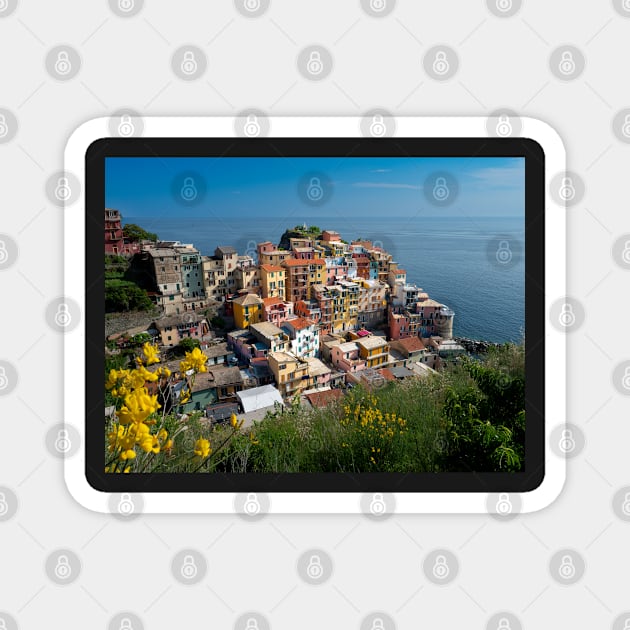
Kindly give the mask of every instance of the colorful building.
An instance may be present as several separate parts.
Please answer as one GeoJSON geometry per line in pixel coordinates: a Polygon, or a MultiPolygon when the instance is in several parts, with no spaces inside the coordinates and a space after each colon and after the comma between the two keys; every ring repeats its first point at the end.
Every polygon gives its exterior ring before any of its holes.
{"type": "Polygon", "coordinates": [[[360,358],[364,360],[368,368],[377,368],[384,367],[388,364],[389,345],[385,339],[381,337],[372,335],[372,336],[365,337],[356,341],[359,351],[360,358]]]}
{"type": "Polygon", "coordinates": [[[292,397],[299,394],[310,387],[311,383],[311,379],[308,372],[309,366],[308,362],[297,357],[287,352],[279,351],[268,353],[269,367],[274,376],[277,387],[281,394],[285,398],[292,397]]]}
{"type": "Polygon", "coordinates": [[[235,326],[242,329],[246,328],[252,324],[256,324],[262,320],[263,310],[263,300],[253,293],[248,293],[231,301],[235,326]]]}
{"type": "Polygon", "coordinates": [[[263,298],[263,308],[262,321],[270,322],[280,327],[282,323],[293,317],[294,317],[294,304],[291,302],[287,302],[279,297],[269,297],[267,298],[263,298]]]}
{"type": "Polygon", "coordinates": [[[283,323],[281,327],[288,335],[290,339],[290,348],[292,353],[301,358],[309,357],[316,358],[319,354],[319,331],[314,323],[307,319],[300,317],[296,317],[283,323]]]}
{"type": "Polygon", "coordinates": [[[278,265],[264,264],[259,266],[262,294],[262,298],[279,298],[282,300],[286,300],[285,285],[285,280],[286,272],[284,268],[278,265]]]}

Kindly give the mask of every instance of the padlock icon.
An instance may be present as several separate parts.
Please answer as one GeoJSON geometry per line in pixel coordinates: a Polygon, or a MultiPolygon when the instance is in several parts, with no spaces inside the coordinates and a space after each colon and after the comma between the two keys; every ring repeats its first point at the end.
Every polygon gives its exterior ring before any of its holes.
{"type": "Polygon", "coordinates": [[[194,579],[198,573],[198,569],[196,565],[195,561],[192,555],[185,555],[181,569],[181,574],[185,579],[190,580],[194,579]]]}
{"type": "Polygon", "coordinates": [[[249,137],[255,137],[261,134],[261,128],[260,124],[256,115],[250,113],[247,118],[244,128],[245,135],[249,137]]]}
{"type": "Polygon", "coordinates": [[[261,5],[261,4],[260,0],[245,0],[244,7],[247,11],[252,12],[258,11],[260,9],[261,5]]]}
{"type": "Polygon", "coordinates": [[[70,314],[68,305],[64,303],[60,303],[58,307],[54,317],[54,322],[58,327],[62,328],[66,328],[71,324],[72,318],[71,314],[70,314]]]}
{"type": "Polygon", "coordinates": [[[133,10],[135,5],[135,0],[118,0],[118,6],[121,11],[125,12],[129,12],[133,10]]]}
{"type": "Polygon", "coordinates": [[[257,496],[255,493],[249,493],[245,502],[244,506],[244,510],[247,515],[252,516],[259,514],[261,510],[261,506],[257,496]]]}
{"type": "Polygon", "coordinates": [[[254,618],[248,618],[246,624],[246,629],[244,630],[259,630],[259,626],[258,621],[254,618]]]}
{"type": "Polygon", "coordinates": [[[376,617],[373,621],[372,623],[371,630],[384,630],[384,622],[382,618],[378,617],[376,617]]]}
{"type": "Polygon", "coordinates": [[[64,76],[70,73],[72,68],[68,53],[67,51],[59,51],[54,66],[55,72],[60,75],[64,76]]]}
{"type": "Polygon", "coordinates": [[[54,447],[57,452],[61,454],[64,454],[69,452],[72,446],[72,443],[67,430],[60,429],[54,443],[54,447]]]}
{"type": "Polygon", "coordinates": [[[311,555],[310,559],[306,570],[308,577],[314,580],[320,579],[323,575],[323,567],[321,563],[321,559],[319,555],[311,555]]]}
{"type": "Polygon", "coordinates": [[[509,264],[513,258],[513,254],[510,248],[508,240],[503,240],[499,242],[495,257],[498,263],[502,265],[509,264]]]}
{"type": "Polygon", "coordinates": [[[56,577],[62,580],[65,580],[71,577],[72,571],[67,555],[61,554],[58,558],[56,564],[54,568],[54,573],[56,577]]]}
{"type": "Polygon", "coordinates": [[[571,304],[566,303],[562,305],[561,311],[559,317],[559,323],[564,327],[569,327],[575,324],[576,318],[573,308],[571,304]]]}
{"type": "Polygon", "coordinates": [[[6,373],[6,369],[2,366],[0,366],[0,390],[3,390],[7,388],[9,384],[9,380],[6,373]]]}
{"type": "Polygon", "coordinates": [[[311,51],[307,64],[307,71],[312,75],[318,75],[322,72],[324,67],[322,62],[321,55],[319,51],[311,51]]]}
{"type": "Polygon", "coordinates": [[[245,253],[253,258],[257,257],[257,244],[255,240],[250,240],[247,244],[246,252],[245,253]]]}
{"type": "Polygon", "coordinates": [[[630,390],[630,366],[625,368],[624,375],[622,379],[622,384],[625,390],[630,390]]]}
{"type": "Polygon", "coordinates": [[[450,65],[445,52],[443,51],[437,51],[434,58],[432,66],[434,73],[440,76],[442,76],[448,73],[450,68],[450,65]]]}
{"type": "Polygon", "coordinates": [[[375,493],[372,498],[370,504],[370,512],[375,515],[383,515],[386,511],[386,504],[382,493],[375,493]]]}
{"type": "Polygon", "coordinates": [[[443,580],[447,578],[450,573],[450,569],[447,563],[444,555],[438,555],[435,560],[432,570],[433,575],[438,579],[443,580]]]}
{"type": "Polygon", "coordinates": [[[312,201],[319,201],[323,198],[324,192],[321,182],[320,178],[316,177],[312,177],[310,180],[309,185],[307,189],[307,197],[312,201]]]}
{"type": "Polygon", "coordinates": [[[0,517],[4,516],[8,513],[9,507],[8,502],[7,502],[5,493],[1,492],[0,493],[0,517]]]}
{"type": "Polygon", "coordinates": [[[511,630],[511,625],[508,619],[504,617],[498,620],[497,626],[497,630],[511,630]]]}
{"type": "MultiPolygon", "coordinates": [[[[627,618],[624,623],[624,625],[623,630],[630,630],[630,618],[627,618]]],[[[630,5],[628,8],[629,12],[630,10],[630,5]]]]}
{"type": "MultiPolygon", "coordinates": [[[[627,114],[624,119],[624,120],[621,131],[622,131],[622,135],[627,138],[630,138],[630,114],[627,114]]],[[[630,2],[630,0],[627,1],[630,2]]]]}
{"type": "Polygon", "coordinates": [[[126,516],[130,515],[135,511],[135,507],[130,494],[128,493],[123,493],[118,504],[118,512],[122,515],[126,516]]]}
{"type": "Polygon", "coordinates": [[[512,0],[497,0],[496,2],[496,6],[499,11],[504,12],[510,11],[512,8],[513,4],[512,0]]]}
{"type": "Polygon", "coordinates": [[[386,0],[370,0],[370,9],[375,12],[382,12],[386,7],[386,0]]]}
{"type": "Polygon", "coordinates": [[[447,200],[450,194],[450,191],[447,185],[446,178],[442,177],[436,178],[433,190],[433,197],[438,201],[442,202],[447,200]]]}
{"type": "Polygon", "coordinates": [[[576,195],[576,191],[571,177],[564,177],[561,181],[561,185],[559,190],[559,194],[561,198],[565,201],[570,201],[574,199],[576,195]]]}
{"type": "Polygon", "coordinates": [[[502,515],[507,515],[512,512],[513,506],[507,493],[501,493],[497,502],[496,507],[496,513],[502,515]]]}
{"type": "Polygon", "coordinates": [[[573,433],[570,429],[563,429],[561,435],[559,442],[559,446],[560,450],[564,453],[570,453],[574,451],[576,447],[576,443],[574,438],[573,433]]]}
{"type": "Polygon", "coordinates": [[[119,630],[133,630],[133,627],[130,619],[126,617],[122,619],[121,620],[121,624],[120,622],[119,630]]]}
{"type": "Polygon", "coordinates": [[[0,114],[0,138],[2,138],[8,135],[8,130],[9,132],[8,126],[6,123],[6,118],[4,115],[0,114]]]}
{"type": "Polygon", "coordinates": [[[574,73],[576,69],[576,64],[571,51],[562,51],[561,59],[559,63],[559,70],[563,75],[568,76],[574,73]]]}
{"type": "Polygon", "coordinates": [[[183,185],[181,191],[182,198],[186,201],[193,201],[198,197],[198,193],[193,177],[185,177],[183,185]]]}
{"type": "Polygon", "coordinates": [[[183,57],[181,65],[181,69],[184,74],[190,76],[196,73],[198,68],[198,64],[193,51],[185,51],[183,57]]]}
{"type": "Polygon", "coordinates": [[[71,188],[69,184],[69,179],[66,177],[59,177],[57,183],[57,185],[54,191],[54,196],[60,201],[64,202],[69,200],[72,194],[71,188]]]}
{"type": "MultiPolygon", "coordinates": [[[[0,0],[0,13],[6,11],[8,8],[8,0],[0,0]]],[[[0,630],[2,630],[2,628],[0,625],[0,630]]]]}
{"type": "Polygon", "coordinates": [[[622,253],[622,259],[624,263],[629,264],[630,264],[630,240],[629,240],[625,242],[624,249],[622,253]]]}
{"type": "Polygon", "coordinates": [[[630,517],[630,492],[629,492],[625,494],[624,500],[621,507],[622,511],[625,515],[630,517]]]}
{"type": "Polygon", "coordinates": [[[0,265],[5,263],[6,262],[7,262],[9,256],[8,252],[6,248],[6,244],[4,240],[0,240],[0,265]]]}
{"type": "Polygon", "coordinates": [[[513,128],[509,118],[507,115],[500,115],[499,120],[496,126],[496,132],[498,136],[506,137],[511,135],[513,131],[513,128]]]}
{"type": "Polygon", "coordinates": [[[121,118],[118,127],[118,134],[124,137],[128,137],[133,135],[135,131],[135,127],[131,119],[130,115],[125,114],[121,116],[121,118]]]}
{"type": "Polygon", "coordinates": [[[387,129],[384,120],[383,116],[379,114],[375,114],[372,118],[370,126],[370,134],[374,137],[381,137],[385,136],[387,129]]]}
{"type": "Polygon", "coordinates": [[[563,555],[560,566],[558,570],[560,577],[566,580],[572,579],[576,574],[576,568],[574,564],[573,559],[568,555],[563,555]]]}

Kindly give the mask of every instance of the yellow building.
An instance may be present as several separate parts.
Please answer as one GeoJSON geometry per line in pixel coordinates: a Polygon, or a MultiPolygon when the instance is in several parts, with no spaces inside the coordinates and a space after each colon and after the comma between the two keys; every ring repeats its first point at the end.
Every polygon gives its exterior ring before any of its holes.
{"type": "Polygon", "coordinates": [[[267,356],[269,367],[274,376],[278,389],[283,397],[291,397],[310,387],[311,383],[311,378],[309,374],[309,363],[306,361],[286,352],[269,352],[267,356]]]}
{"type": "Polygon", "coordinates": [[[355,342],[359,349],[359,356],[366,361],[366,367],[371,368],[383,367],[388,364],[389,345],[383,338],[376,336],[369,336],[355,342]]]}
{"type": "Polygon", "coordinates": [[[249,293],[233,300],[232,301],[234,319],[235,327],[242,329],[247,328],[250,324],[254,324],[262,321],[262,310],[263,300],[254,294],[249,293]]]}
{"type": "Polygon", "coordinates": [[[260,267],[260,278],[263,298],[279,298],[284,301],[286,297],[285,289],[286,273],[284,268],[277,265],[263,264],[260,267]]]}

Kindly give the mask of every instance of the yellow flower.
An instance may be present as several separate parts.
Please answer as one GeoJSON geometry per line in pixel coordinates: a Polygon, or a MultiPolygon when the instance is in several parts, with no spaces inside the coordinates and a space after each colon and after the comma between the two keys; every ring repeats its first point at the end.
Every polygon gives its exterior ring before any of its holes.
{"type": "Polygon", "coordinates": [[[171,375],[171,371],[166,367],[161,367],[156,370],[156,374],[160,377],[169,378],[171,375]]]}
{"type": "Polygon", "coordinates": [[[203,354],[199,348],[194,348],[192,352],[186,352],[185,359],[180,362],[180,370],[184,373],[191,369],[198,373],[202,373],[207,371],[206,363],[208,358],[203,354]]]}
{"type": "Polygon", "coordinates": [[[230,422],[232,427],[238,430],[242,427],[244,420],[242,420],[239,422],[237,417],[236,414],[232,413],[231,415],[230,422]]]}
{"type": "Polygon", "coordinates": [[[142,423],[154,412],[161,407],[157,401],[157,395],[150,396],[145,388],[139,388],[125,396],[124,405],[118,412],[119,421],[123,425],[127,425],[131,423],[142,423]]]}
{"type": "Polygon", "coordinates": [[[129,450],[122,451],[120,455],[120,460],[125,461],[136,458],[136,454],[135,450],[131,449],[127,449],[129,450]]]}
{"type": "Polygon", "coordinates": [[[259,440],[258,440],[253,432],[250,432],[249,435],[249,439],[251,443],[255,445],[259,444],[259,440]]]}
{"type": "Polygon", "coordinates": [[[158,352],[158,347],[147,342],[143,346],[143,353],[146,359],[147,366],[155,363],[159,363],[160,360],[158,352]]]}
{"type": "Polygon", "coordinates": [[[201,438],[196,440],[194,448],[194,454],[199,457],[204,458],[208,457],[212,451],[209,440],[201,438]]]}
{"type": "Polygon", "coordinates": [[[187,390],[182,390],[181,394],[180,392],[179,404],[183,404],[187,403],[190,399],[191,395],[191,393],[189,389],[185,389],[187,390]]]}

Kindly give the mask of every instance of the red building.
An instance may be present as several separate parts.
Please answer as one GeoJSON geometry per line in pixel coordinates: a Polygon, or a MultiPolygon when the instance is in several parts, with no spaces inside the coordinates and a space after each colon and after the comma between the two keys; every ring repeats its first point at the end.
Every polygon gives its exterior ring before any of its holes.
{"type": "Polygon", "coordinates": [[[105,213],[104,217],[105,221],[104,226],[105,254],[118,255],[132,255],[141,251],[140,243],[130,242],[124,238],[122,224],[122,217],[119,211],[114,209],[105,208],[105,213]]]}
{"type": "Polygon", "coordinates": [[[105,242],[105,254],[116,254],[120,255],[123,253],[124,245],[124,240],[120,212],[117,210],[105,208],[105,226],[104,230],[105,242]]]}

